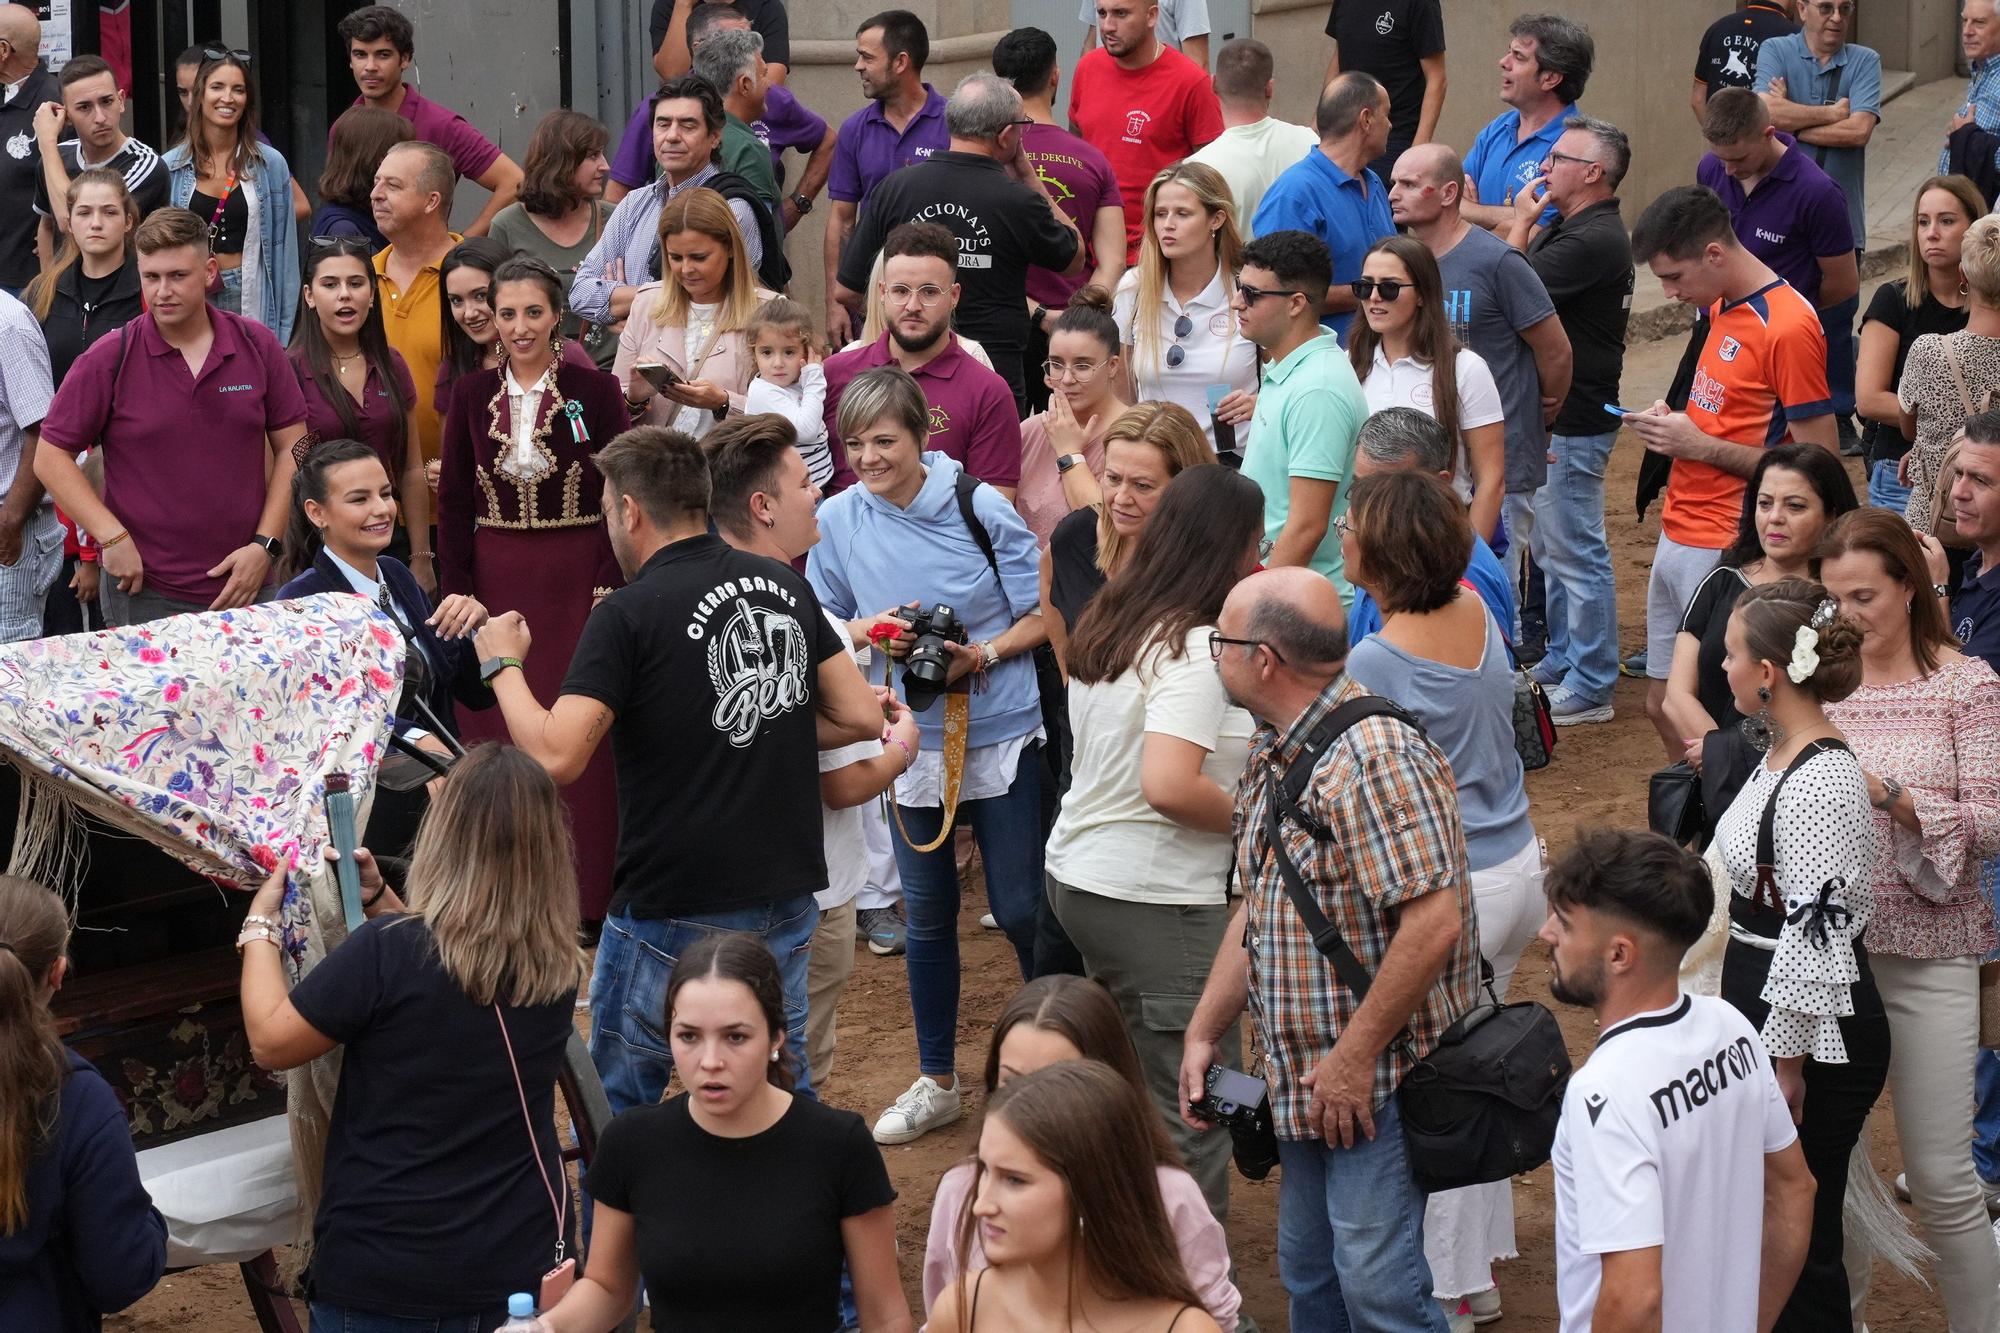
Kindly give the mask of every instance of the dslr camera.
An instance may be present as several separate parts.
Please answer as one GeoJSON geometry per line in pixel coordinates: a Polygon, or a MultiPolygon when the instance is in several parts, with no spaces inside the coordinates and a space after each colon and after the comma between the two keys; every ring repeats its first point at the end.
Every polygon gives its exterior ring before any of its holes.
{"type": "Polygon", "coordinates": [[[1204,1096],[1188,1103],[1190,1111],[1199,1118],[1226,1127],[1232,1139],[1232,1155],[1240,1172],[1248,1179],[1263,1180],[1277,1163],[1276,1139],[1269,1100],[1269,1089],[1264,1080],[1220,1065],[1212,1065],[1206,1070],[1204,1096]]]}
{"type": "Polygon", "coordinates": [[[902,681],[907,702],[913,711],[924,711],[945,691],[951,659],[945,647],[946,643],[966,644],[969,640],[966,626],[950,605],[939,603],[906,614],[913,642],[906,655],[902,681]]]}

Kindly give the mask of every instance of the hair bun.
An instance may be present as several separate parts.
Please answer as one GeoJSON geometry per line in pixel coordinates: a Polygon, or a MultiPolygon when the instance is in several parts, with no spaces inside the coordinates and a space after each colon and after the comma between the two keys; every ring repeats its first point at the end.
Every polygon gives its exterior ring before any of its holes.
{"type": "Polygon", "coordinates": [[[1092,283],[1078,289],[1068,300],[1065,308],[1071,310],[1084,309],[1095,310],[1110,315],[1114,309],[1113,295],[1104,285],[1092,283]]]}

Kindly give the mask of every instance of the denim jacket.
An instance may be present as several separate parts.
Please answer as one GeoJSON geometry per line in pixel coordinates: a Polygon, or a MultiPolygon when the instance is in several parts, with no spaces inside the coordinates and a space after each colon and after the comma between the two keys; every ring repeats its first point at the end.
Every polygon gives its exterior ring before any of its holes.
{"type": "MultiPolygon", "coordinates": [[[[248,185],[255,224],[246,238],[244,256],[245,304],[241,314],[271,329],[282,344],[289,344],[302,286],[297,227],[292,207],[292,177],[285,157],[269,144],[259,144],[259,155],[248,177],[237,184],[240,191],[248,185]]],[[[195,189],[196,175],[190,147],[184,141],[163,155],[169,174],[169,203],[185,209],[195,189]]]]}

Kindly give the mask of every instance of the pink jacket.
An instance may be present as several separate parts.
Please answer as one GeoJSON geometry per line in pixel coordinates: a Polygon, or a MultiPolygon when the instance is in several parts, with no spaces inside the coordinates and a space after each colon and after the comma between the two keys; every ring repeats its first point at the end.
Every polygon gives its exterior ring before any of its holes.
{"type": "MultiPolygon", "coordinates": [[[[1185,1169],[1164,1165],[1157,1168],[1159,1188],[1190,1284],[1210,1315],[1225,1332],[1236,1327],[1241,1296],[1229,1278],[1230,1261],[1224,1229],[1216,1221],[1195,1181],[1185,1169]]],[[[972,1161],[957,1162],[942,1176],[934,1199],[923,1267],[923,1297],[926,1316],[961,1269],[957,1243],[961,1215],[974,1179],[972,1161]]],[[[968,1273],[987,1266],[976,1232],[973,1238],[974,1249],[964,1265],[968,1273]]]]}
{"type": "MultiPolygon", "coordinates": [[[[656,323],[661,283],[656,281],[639,287],[620,335],[613,372],[629,394],[632,367],[641,361],[659,361],[687,378],[704,380],[728,392],[730,413],[744,412],[746,391],[757,370],[753,355],[741,330],[721,332],[697,375],[690,364],[701,348],[686,346],[686,327],[656,323]]],[[[679,408],[663,397],[655,397],[644,413],[634,417],[634,424],[670,425],[679,408]]],[[[775,295],[760,288],[755,292],[759,303],[775,295]]]]}

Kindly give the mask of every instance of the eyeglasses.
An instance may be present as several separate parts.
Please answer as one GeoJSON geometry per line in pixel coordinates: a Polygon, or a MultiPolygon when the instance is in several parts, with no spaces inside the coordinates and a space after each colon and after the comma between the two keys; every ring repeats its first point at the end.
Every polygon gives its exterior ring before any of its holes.
{"type": "Polygon", "coordinates": [[[931,283],[913,288],[903,283],[882,288],[884,298],[887,303],[898,306],[907,306],[913,298],[922,307],[927,309],[936,306],[947,294],[945,289],[931,283]]]}
{"type": "Polygon", "coordinates": [[[1036,123],[1033,119],[1026,118],[1012,120],[1008,123],[1010,127],[1023,128],[1030,126],[1036,123]]]}
{"type": "Polygon", "coordinates": [[[228,58],[233,58],[240,63],[249,64],[253,58],[253,53],[243,49],[230,49],[204,46],[200,52],[207,61],[218,61],[228,58]]]}
{"type": "Polygon", "coordinates": [[[1357,300],[1368,300],[1378,291],[1382,300],[1388,302],[1395,302],[1405,290],[1414,287],[1413,283],[1398,280],[1361,278],[1349,282],[1349,289],[1357,300]]]}
{"type": "Polygon", "coordinates": [[[1219,631],[1211,631],[1208,637],[1208,642],[1211,659],[1219,661],[1225,646],[1240,646],[1248,648],[1264,648],[1276,660],[1282,664],[1285,660],[1275,647],[1263,640],[1224,637],[1219,631]]]}
{"type": "Polygon", "coordinates": [[[1261,289],[1238,281],[1237,291],[1246,306],[1252,305],[1265,297],[1303,295],[1303,291],[1296,289],[1261,289]]]}
{"type": "Polygon", "coordinates": [[[1821,18],[1839,17],[1844,18],[1851,16],[1855,8],[1853,3],[1832,4],[1828,3],[1816,3],[1810,6],[1821,18]]]}
{"type": "Polygon", "coordinates": [[[1077,383],[1086,380],[1108,363],[1092,362],[1088,360],[1066,363],[1052,358],[1041,363],[1041,367],[1048,380],[1059,381],[1067,379],[1077,383]]]}
{"type": "Polygon", "coordinates": [[[1565,154],[1555,150],[1551,150],[1548,155],[1548,162],[1560,162],[1587,167],[1600,164],[1594,159],[1565,154]]]}
{"type": "Polygon", "coordinates": [[[1257,548],[1257,560],[1261,564],[1267,561],[1275,547],[1275,539],[1266,537],[1259,540],[1257,548]]]}
{"type": "Polygon", "coordinates": [[[1354,527],[1347,515],[1342,514],[1332,517],[1331,522],[1331,528],[1339,535],[1344,537],[1350,535],[1354,532],[1354,527]]]}
{"type": "Polygon", "coordinates": [[[1170,368],[1177,368],[1185,362],[1188,350],[1178,342],[1190,336],[1194,327],[1194,320],[1190,315],[1183,313],[1176,319],[1173,329],[1174,345],[1169,347],[1165,357],[1166,365],[1170,368]]]}

